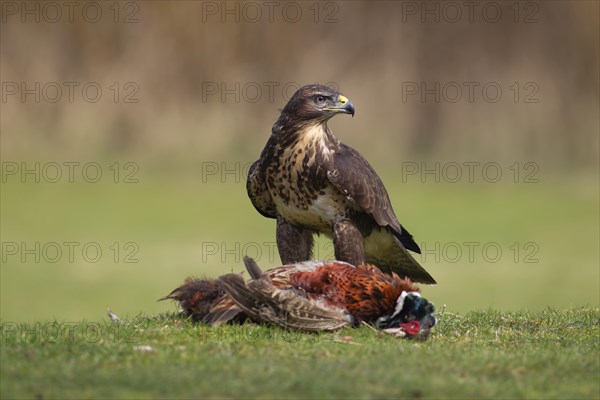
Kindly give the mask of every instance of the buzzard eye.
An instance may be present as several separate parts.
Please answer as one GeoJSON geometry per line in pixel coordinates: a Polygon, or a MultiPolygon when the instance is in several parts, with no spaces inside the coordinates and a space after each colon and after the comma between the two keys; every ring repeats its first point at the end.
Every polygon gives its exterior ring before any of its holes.
{"type": "Polygon", "coordinates": [[[318,95],[316,98],[316,102],[319,103],[323,103],[325,101],[325,97],[321,95],[318,95]]]}

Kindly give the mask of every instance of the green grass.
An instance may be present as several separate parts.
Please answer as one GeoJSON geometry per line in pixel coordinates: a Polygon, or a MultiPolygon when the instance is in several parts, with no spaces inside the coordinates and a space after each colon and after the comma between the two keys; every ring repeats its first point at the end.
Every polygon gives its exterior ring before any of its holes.
{"type": "Polygon", "coordinates": [[[1,398],[360,398],[598,398],[600,394],[600,308],[579,308],[569,310],[547,310],[540,312],[518,312],[478,311],[461,315],[440,310],[438,324],[427,342],[417,342],[393,338],[364,326],[359,329],[345,329],[337,333],[306,334],[261,326],[251,323],[214,328],[194,324],[171,313],[154,316],[138,316],[122,323],[80,321],[72,325],[30,324],[26,327],[5,322],[2,326],[1,398]]]}

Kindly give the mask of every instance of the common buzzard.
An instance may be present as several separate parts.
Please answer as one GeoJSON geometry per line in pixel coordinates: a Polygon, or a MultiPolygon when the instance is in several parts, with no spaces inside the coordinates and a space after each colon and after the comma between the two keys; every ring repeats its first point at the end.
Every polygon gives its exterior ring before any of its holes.
{"type": "Polygon", "coordinates": [[[410,254],[406,249],[420,253],[420,249],[409,232],[400,224],[394,212],[386,189],[378,175],[358,151],[342,143],[334,136],[327,123],[335,115],[342,113],[354,115],[354,106],[347,98],[331,87],[314,84],[301,87],[287,103],[272,128],[272,133],[259,159],[250,168],[247,181],[247,191],[253,205],[263,216],[277,220],[276,235],[278,250],[283,263],[287,264],[312,259],[313,233],[322,233],[333,238],[335,259],[355,265],[374,263],[384,270],[420,283],[435,284],[435,280],[410,254]]]}

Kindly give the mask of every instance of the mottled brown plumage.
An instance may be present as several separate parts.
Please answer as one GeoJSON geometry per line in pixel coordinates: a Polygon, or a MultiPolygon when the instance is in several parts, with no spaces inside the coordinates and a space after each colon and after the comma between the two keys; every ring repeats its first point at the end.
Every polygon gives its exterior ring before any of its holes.
{"type": "Polygon", "coordinates": [[[330,118],[339,113],[354,114],[354,107],[350,101],[333,88],[319,85],[308,85],[299,89],[285,106],[272,129],[272,134],[258,159],[250,169],[247,182],[248,195],[256,209],[265,217],[277,219],[276,239],[282,262],[286,264],[311,259],[313,243],[312,233],[323,233],[333,239],[335,258],[356,265],[368,262],[375,263],[388,272],[395,272],[414,281],[431,284],[436,282],[410,254],[406,249],[421,253],[410,234],[399,222],[394,212],[386,189],[381,180],[367,161],[354,149],[340,142],[333,134],[326,123],[330,118]]]}

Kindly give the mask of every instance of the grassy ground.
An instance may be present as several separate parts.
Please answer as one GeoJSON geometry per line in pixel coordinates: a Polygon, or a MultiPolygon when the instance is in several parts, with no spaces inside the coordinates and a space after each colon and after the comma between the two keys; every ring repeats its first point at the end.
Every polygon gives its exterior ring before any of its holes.
{"type": "Polygon", "coordinates": [[[350,398],[595,398],[600,397],[600,362],[599,358],[600,308],[578,308],[573,310],[508,313],[493,311],[472,312],[462,315],[441,311],[438,324],[428,342],[415,342],[389,337],[364,326],[359,329],[346,329],[336,334],[305,334],[250,324],[213,328],[194,324],[171,313],[154,316],[139,316],[119,324],[108,322],[82,322],[68,326],[63,323],[20,326],[4,323],[2,327],[2,398],[350,398]]]}

